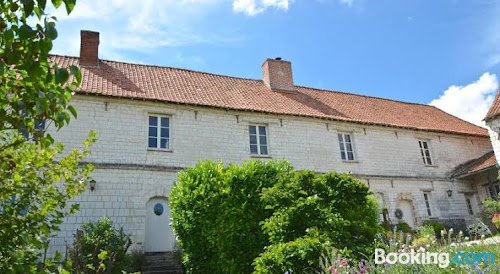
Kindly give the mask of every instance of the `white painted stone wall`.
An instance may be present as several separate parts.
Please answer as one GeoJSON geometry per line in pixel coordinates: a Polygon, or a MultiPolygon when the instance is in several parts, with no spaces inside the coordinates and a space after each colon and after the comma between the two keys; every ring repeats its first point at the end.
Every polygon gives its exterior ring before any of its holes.
{"type": "Polygon", "coordinates": [[[471,220],[472,216],[468,216],[463,192],[471,191],[470,185],[448,179],[450,172],[458,165],[468,160],[478,157],[491,150],[489,139],[400,129],[335,122],[316,119],[219,110],[218,109],[103,97],[76,95],[72,102],[78,111],[78,119],[72,121],[70,125],[57,132],[50,130],[56,140],[65,143],[68,149],[79,146],[90,130],[99,131],[99,141],[92,148],[92,155],[85,160],[96,163],[149,166],[146,168],[99,168],[92,174],[98,185],[95,191],[88,191],[73,201],[81,205],[81,210],[74,216],[68,218],[61,228],[61,233],[53,240],[51,253],[56,249],[64,253],[66,244],[71,244],[73,234],[80,225],[88,220],[96,220],[105,215],[133,235],[134,248],[141,249],[145,239],[145,204],[151,198],[157,196],[167,197],[171,187],[177,176],[175,171],[155,171],[152,166],[181,168],[195,165],[199,159],[222,159],[226,162],[240,163],[250,158],[248,128],[249,123],[267,123],[270,155],[273,159],[287,159],[298,169],[311,169],[321,172],[335,171],[352,173],[366,181],[375,192],[382,192],[388,205],[392,221],[396,220],[394,212],[402,195],[413,200],[417,222],[434,218],[464,218],[471,220]],[[171,151],[153,151],[147,149],[148,113],[171,115],[171,151]],[[353,135],[358,161],[353,163],[341,162],[337,132],[349,132],[353,135]],[[422,161],[418,144],[419,139],[430,140],[435,166],[427,167],[422,161]],[[431,191],[432,216],[428,217],[423,198],[423,191],[431,191]],[[446,195],[448,188],[453,190],[452,198],[446,195]]]}
{"type": "Polygon", "coordinates": [[[491,142],[495,155],[497,159],[497,162],[499,162],[500,156],[500,141],[499,137],[500,127],[500,117],[496,117],[496,118],[490,120],[486,123],[490,137],[491,142]]]}

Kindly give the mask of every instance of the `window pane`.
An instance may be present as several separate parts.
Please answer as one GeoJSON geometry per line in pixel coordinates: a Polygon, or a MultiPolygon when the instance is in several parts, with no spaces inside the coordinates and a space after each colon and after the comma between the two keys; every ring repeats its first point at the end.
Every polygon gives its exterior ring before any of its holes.
{"type": "Polygon", "coordinates": [[[257,145],[250,145],[250,150],[251,154],[258,154],[258,150],[257,145]]]}
{"type": "Polygon", "coordinates": [[[257,144],[257,139],[256,135],[250,135],[250,144],[257,144]]]}
{"type": "Polygon", "coordinates": [[[342,134],[338,134],[338,138],[339,142],[343,143],[343,139],[342,134]]]}
{"type": "Polygon", "coordinates": [[[427,163],[428,165],[432,165],[432,161],[430,157],[427,157],[427,163]]]}
{"type": "Polygon", "coordinates": [[[149,138],[148,145],[151,148],[157,148],[157,138],[149,138]]]}
{"type": "Polygon", "coordinates": [[[341,158],[342,160],[346,160],[346,153],[343,151],[341,151],[341,158]]]}
{"type": "Polygon", "coordinates": [[[348,152],[347,154],[348,158],[348,160],[354,160],[354,154],[352,152],[348,152]]]}
{"type": "Polygon", "coordinates": [[[346,143],[346,149],[348,152],[352,152],[353,151],[351,143],[346,143]]]}
{"type": "Polygon", "coordinates": [[[422,143],[423,142],[419,141],[419,146],[422,150],[422,143]]]}
{"type": "Polygon", "coordinates": [[[164,138],[168,138],[169,136],[169,128],[161,128],[161,137],[164,138]]]}
{"type": "Polygon", "coordinates": [[[158,117],[154,116],[149,116],[149,125],[152,126],[157,126],[158,124],[158,117]]]}
{"type": "Polygon", "coordinates": [[[267,155],[268,153],[267,146],[262,146],[261,144],[260,149],[261,156],[262,155],[267,155]]]}
{"type": "Polygon", "coordinates": [[[266,145],[267,143],[267,141],[266,136],[260,136],[259,139],[261,145],[266,145]]]}
{"type": "Polygon", "coordinates": [[[256,134],[256,126],[249,126],[249,133],[252,134],[256,134]]]}
{"type": "Polygon", "coordinates": [[[344,135],[345,137],[345,142],[351,142],[351,138],[350,135],[346,134],[344,135]]]}
{"type": "Polygon", "coordinates": [[[149,127],[149,136],[152,137],[157,137],[157,128],[155,127],[149,127]]]}
{"type": "Polygon", "coordinates": [[[162,138],[160,141],[160,147],[164,149],[168,149],[169,147],[169,139],[162,138]]]}
{"type": "Polygon", "coordinates": [[[266,135],[266,127],[264,126],[259,126],[259,134],[262,135],[266,135]]]}
{"type": "Polygon", "coordinates": [[[430,151],[429,150],[425,150],[425,154],[427,158],[428,156],[430,159],[430,151]]]}
{"type": "Polygon", "coordinates": [[[421,142],[423,143],[423,147],[424,149],[428,149],[428,145],[427,142],[421,142]]]}
{"type": "Polygon", "coordinates": [[[163,117],[161,119],[161,127],[169,127],[169,118],[163,117]]]}

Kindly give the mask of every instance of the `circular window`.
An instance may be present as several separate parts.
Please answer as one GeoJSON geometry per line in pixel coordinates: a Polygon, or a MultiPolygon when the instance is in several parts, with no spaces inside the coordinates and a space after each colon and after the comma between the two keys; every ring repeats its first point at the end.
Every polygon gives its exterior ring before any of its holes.
{"type": "Polygon", "coordinates": [[[162,214],[164,210],[163,205],[159,203],[157,203],[156,205],[155,203],[154,210],[153,208],[155,214],[159,216],[162,215],[162,214]]]}

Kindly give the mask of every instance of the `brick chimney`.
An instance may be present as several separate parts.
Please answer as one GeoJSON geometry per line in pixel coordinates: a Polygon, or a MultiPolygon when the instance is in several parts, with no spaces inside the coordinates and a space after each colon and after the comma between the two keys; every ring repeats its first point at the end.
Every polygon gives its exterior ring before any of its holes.
{"type": "Polygon", "coordinates": [[[99,49],[99,32],[88,31],[86,30],[81,30],[81,37],[80,60],[80,66],[95,67],[99,66],[98,47],[99,49]]]}
{"type": "Polygon", "coordinates": [[[278,57],[274,59],[268,59],[262,64],[263,81],[267,87],[269,87],[272,91],[292,93],[296,93],[296,89],[294,85],[291,66],[291,62],[285,61],[278,57]]]}

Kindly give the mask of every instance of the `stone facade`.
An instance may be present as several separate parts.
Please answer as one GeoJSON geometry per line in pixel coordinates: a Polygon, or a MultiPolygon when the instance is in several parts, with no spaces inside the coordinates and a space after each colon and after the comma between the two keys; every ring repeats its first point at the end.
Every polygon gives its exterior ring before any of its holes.
{"type": "Polygon", "coordinates": [[[82,223],[108,216],[132,235],[133,249],[144,249],[146,229],[146,203],[153,197],[167,197],[179,170],[196,164],[199,159],[222,160],[227,163],[241,163],[252,158],[249,148],[249,123],[265,124],[268,128],[269,157],[262,157],[258,159],[287,159],[298,169],[310,169],[320,172],[350,172],[367,183],[387,209],[393,222],[399,222],[393,212],[403,204],[412,206],[412,220],[416,225],[429,220],[462,220],[469,223],[476,217],[468,213],[465,197],[472,194],[475,215],[479,212],[479,200],[471,183],[450,179],[450,174],[456,166],[471,159],[476,158],[491,150],[491,145],[488,138],[475,137],[330,121],[318,119],[221,110],[216,108],[200,107],[146,101],[82,95],[75,95],[72,102],[78,111],[78,118],[60,131],[49,130],[56,140],[65,143],[67,149],[78,147],[91,129],[99,132],[99,141],[92,147],[92,155],[85,160],[96,165],[93,177],[97,183],[96,189],[76,198],[73,202],[81,204],[79,212],[65,221],[58,236],[51,243],[51,252],[58,250],[64,253],[66,245],[71,244],[73,234],[82,223]],[[171,143],[170,150],[148,150],[148,117],[151,113],[171,116],[170,133],[171,143]],[[341,161],[337,133],[350,133],[353,139],[356,161],[341,161]],[[430,145],[434,166],[424,166],[417,140],[427,140],[430,145]],[[431,212],[429,216],[423,193],[427,193],[431,212]],[[448,197],[448,190],[452,190],[452,195],[448,197]]]}

